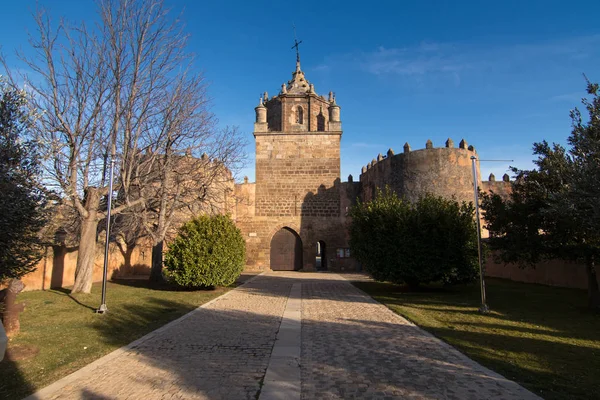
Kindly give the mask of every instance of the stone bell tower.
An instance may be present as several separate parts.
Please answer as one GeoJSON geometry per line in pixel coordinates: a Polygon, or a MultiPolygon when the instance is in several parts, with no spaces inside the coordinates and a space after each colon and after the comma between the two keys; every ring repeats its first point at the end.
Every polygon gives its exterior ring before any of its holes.
{"type": "Polygon", "coordinates": [[[338,132],[341,136],[340,107],[336,104],[334,95],[330,91],[328,100],[316,94],[314,86],[306,79],[298,61],[296,65],[296,70],[292,75],[292,79],[282,86],[279,94],[269,99],[266,91],[256,109],[255,138],[259,133],[270,132],[283,132],[287,133],[308,132],[338,132]]]}
{"type": "Polygon", "coordinates": [[[269,266],[273,269],[315,269],[315,255],[325,244],[333,249],[343,241],[344,231],[340,216],[340,142],[342,134],[339,106],[332,91],[327,98],[317,93],[314,86],[307,80],[301,68],[299,52],[297,52],[296,67],[291,80],[283,84],[279,93],[271,97],[265,92],[256,108],[256,120],[254,126],[254,134],[256,146],[256,175],[253,223],[256,236],[247,242],[248,250],[258,265],[269,266]],[[294,259],[285,260],[291,253],[294,259]]]}
{"type": "Polygon", "coordinates": [[[256,118],[254,133],[256,144],[256,216],[330,216],[339,214],[339,200],[324,200],[312,207],[303,204],[306,196],[310,191],[315,195],[324,188],[331,188],[336,180],[340,179],[340,142],[342,134],[340,116],[340,106],[336,104],[335,97],[331,91],[327,99],[317,94],[313,85],[307,80],[297,59],[296,69],[292,74],[292,79],[282,85],[279,94],[270,98],[266,92],[259,100],[259,105],[255,108],[256,118]]]}

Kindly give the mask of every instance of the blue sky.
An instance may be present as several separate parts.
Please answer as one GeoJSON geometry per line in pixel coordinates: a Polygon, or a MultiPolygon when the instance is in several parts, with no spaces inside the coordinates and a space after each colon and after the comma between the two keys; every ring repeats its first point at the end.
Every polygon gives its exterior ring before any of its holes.
{"type": "MultiPolygon", "coordinates": [[[[413,149],[424,148],[427,138],[440,148],[449,136],[457,143],[463,138],[475,146],[481,159],[514,159],[512,163],[481,162],[483,177],[493,172],[499,177],[506,172],[509,165],[530,169],[532,142],[544,140],[564,143],[570,131],[569,110],[579,105],[585,93],[584,73],[593,81],[600,81],[600,30],[596,22],[600,9],[599,1],[373,1],[369,2],[337,1],[238,1],[165,0],[175,14],[181,12],[191,38],[189,50],[197,55],[197,66],[210,83],[209,93],[221,125],[237,125],[247,138],[248,166],[238,174],[254,180],[254,146],[252,134],[254,111],[260,93],[277,94],[283,82],[291,78],[295,65],[292,24],[296,25],[301,45],[302,68],[319,95],[334,91],[342,112],[342,181],[351,173],[357,180],[362,166],[391,147],[398,153],[407,141],[413,149]]],[[[3,3],[0,30],[2,49],[15,69],[21,67],[13,55],[15,47],[28,51],[27,32],[35,33],[31,12],[37,3],[33,0],[21,0],[3,3]]],[[[56,18],[63,16],[72,21],[95,19],[95,6],[92,0],[38,0],[56,18]]]]}

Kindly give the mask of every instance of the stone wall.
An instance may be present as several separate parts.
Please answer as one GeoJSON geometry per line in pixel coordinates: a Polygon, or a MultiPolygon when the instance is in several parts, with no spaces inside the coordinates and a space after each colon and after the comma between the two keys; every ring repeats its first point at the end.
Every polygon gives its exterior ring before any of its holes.
{"type": "MultiPolygon", "coordinates": [[[[230,214],[235,220],[236,208],[235,184],[231,171],[215,159],[209,161],[208,156],[204,155],[200,158],[181,157],[176,165],[182,175],[190,168],[189,179],[178,183],[179,193],[185,206],[175,212],[170,230],[167,232],[165,252],[169,243],[177,234],[179,227],[197,215],[206,214],[230,214]],[[199,182],[206,182],[202,186],[203,190],[198,190],[199,182]]],[[[72,230],[67,241],[69,245],[54,245],[47,248],[43,259],[39,262],[36,270],[22,278],[27,290],[35,290],[69,286],[73,286],[78,252],[75,244],[78,240],[76,230],[72,230]]],[[[149,276],[150,270],[152,247],[148,240],[140,239],[137,245],[131,250],[123,243],[111,243],[109,249],[108,278],[138,276],[149,276]]],[[[102,280],[105,247],[104,243],[105,235],[104,226],[99,226],[102,230],[98,236],[93,275],[94,282],[102,280]]],[[[65,208],[59,208],[49,225],[58,230],[69,224],[65,220],[76,217],[68,213],[65,208]]],[[[158,189],[158,183],[147,188],[149,192],[158,189]]]]}
{"type": "Polygon", "coordinates": [[[491,179],[487,181],[483,181],[481,185],[481,190],[485,192],[492,192],[495,194],[497,194],[504,199],[508,199],[512,191],[512,187],[511,183],[507,174],[505,175],[505,179],[501,181],[496,181],[492,173],[490,176],[491,179]]]}
{"type": "MultiPolygon", "coordinates": [[[[534,267],[521,268],[516,264],[506,264],[499,262],[495,262],[491,254],[486,260],[485,275],[489,277],[494,277],[508,279],[514,281],[520,282],[541,284],[545,285],[572,288],[587,289],[587,277],[584,263],[573,262],[560,260],[551,260],[540,262],[534,267]]],[[[600,285],[600,275],[598,278],[600,285]]]]}
{"type": "MultiPolygon", "coordinates": [[[[452,143],[449,139],[447,147],[436,148],[428,141],[426,149],[411,151],[410,147],[406,145],[403,153],[396,154],[390,149],[386,156],[380,155],[363,168],[360,177],[362,188],[361,198],[365,201],[372,200],[378,188],[383,189],[388,186],[401,197],[414,201],[426,193],[449,198],[454,196],[458,201],[473,202],[473,177],[471,156],[477,155],[473,147],[467,148],[466,142],[462,141],[459,148],[454,148],[452,143]]],[[[480,176],[479,167],[477,166],[478,177],[480,176]]]]}
{"type": "Polygon", "coordinates": [[[299,203],[300,212],[295,215],[255,215],[256,208],[253,199],[258,184],[248,183],[236,185],[237,207],[237,213],[236,224],[241,230],[246,240],[246,251],[247,257],[246,268],[250,270],[266,270],[270,268],[270,246],[273,236],[282,228],[289,228],[298,234],[302,242],[303,252],[303,270],[316,270],[317,241],[323,241],[326,245],[327,269],[334,271],[348,271],[360,269],[357,263],[352,257],[339,257],[338,249],[348,249],[348,218],[346,214],[350,206],[356,202],[360,188],[360,184],[356,182],[347,182],[341,183],[338,178],[331,187],[315,191],[308,191],[299,203]],[[309,210],[321,201],[320,196],[330,200],[337,196],[337,213],[321,216],[312,211],[303,214],[302,209],[309,210]]]}
{"type": "MultiPolygon", "coordinates": [[[[70,247],[58,245],[45,248],[45,255],[38,264],[36,270],[21,279],[26,286],[25,290],[40,290],[73,286],[78,252],[76,247],[70,247]]],[[[120,248],[114,244],[109,247],[108,279],[122,277],[149,276],[151,259],[151,248],[148,244],[136,246],[128,251],[124,248],[120,248]]],[[[93,274],[93,282],[100,282],[103,276],[104,254],[104,243],[98,243],[96,251],[93,274]]]]}
{"type": "Polygon", "coordinates": [[[335,193],[334,184],[340,175],[340,134],[288,134],[266,133],[256,135],[256,195],[255,216],[274,217],[313,216],[334,217],[339,216],[339,195],[335,193]]]}

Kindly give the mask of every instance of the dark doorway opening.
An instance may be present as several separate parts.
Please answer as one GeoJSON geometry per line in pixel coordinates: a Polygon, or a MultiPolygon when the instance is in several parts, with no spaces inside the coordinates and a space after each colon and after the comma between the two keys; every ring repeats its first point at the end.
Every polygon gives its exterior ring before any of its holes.
{"type": "Polygon", "coordinates": [[[298,234],[293,230],[287,227],[285,227],[276,232],[271,241],[270,252],[270,265],[272,270],[285,271],[290,271],[302,269],[302,242],[298,234]]]}
{"type": "Polygon", "coordinates": [[[327,262],[326,245],[324,241],[318,241],[317,244],[317,250],[315,262],[316,268],[319,271],[323,271],[327,270],[327,262]]]}

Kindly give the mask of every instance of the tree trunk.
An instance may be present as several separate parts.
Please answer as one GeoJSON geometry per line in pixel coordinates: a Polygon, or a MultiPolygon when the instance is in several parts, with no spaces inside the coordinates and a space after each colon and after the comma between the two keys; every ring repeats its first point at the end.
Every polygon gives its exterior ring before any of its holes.
{"type": "Polygon", "coordinates": [[[96,250],[97,227],[99,222],[97,218],[97,213],[100,198],[98,189],[94,188],[88,188],[86,195],[86,200],[85,207],[89,214],[82,220],[77,262],[75,274],[75,283],[70,293],[90,293],[93,279],[93,272],[96,250]]]}
{"type": "Polygon", "coordinates": [[[162,270],[163,266],[163,242],[162,240],[157,243],[153,244],[152,251],[150,282],[159,283],[163,282],[162,270]]]}
{"type": "Polygon", "coordinates": [[[594,256],[587,256],[586,259],[586,269],[588,284],[588,303],[591,308],[595,309],[600,310],[600,291],[598,283],[594,256]]]}
{"type": "Polygon", "coordinates": [[[6,332],[7,337],[11,338],[19,332],[20,328],[19,314],[24,310],[24,304],[16,304],[16,296],[26,287],[19,279],[11,279],[8,288],[4,289],[2,295],[3,299],[2,300],[3,304],[0,315],[6,332]]]}
{"type": "Polygon", "coordinates": [[[134,275],[134,269],[131,260],[136,245],[135,243],[131,244],[125,243],[127,242],[121,243],[120,241],[116,241],[115,243],[119,251],[123,258],[123,263],[120,267],[119,273],[126,275],[134,275]]]}
{"type": "Polygon", "coordinates": [[[124,252],[122,252],[123,257],[124,261],[124,270],[126,270],[130,273],[133,273],[132,265],[131,263],[131,259],[133,252],[135,248],[135,244],[133,245],[126,245],[126,248],[124,252]]]}

